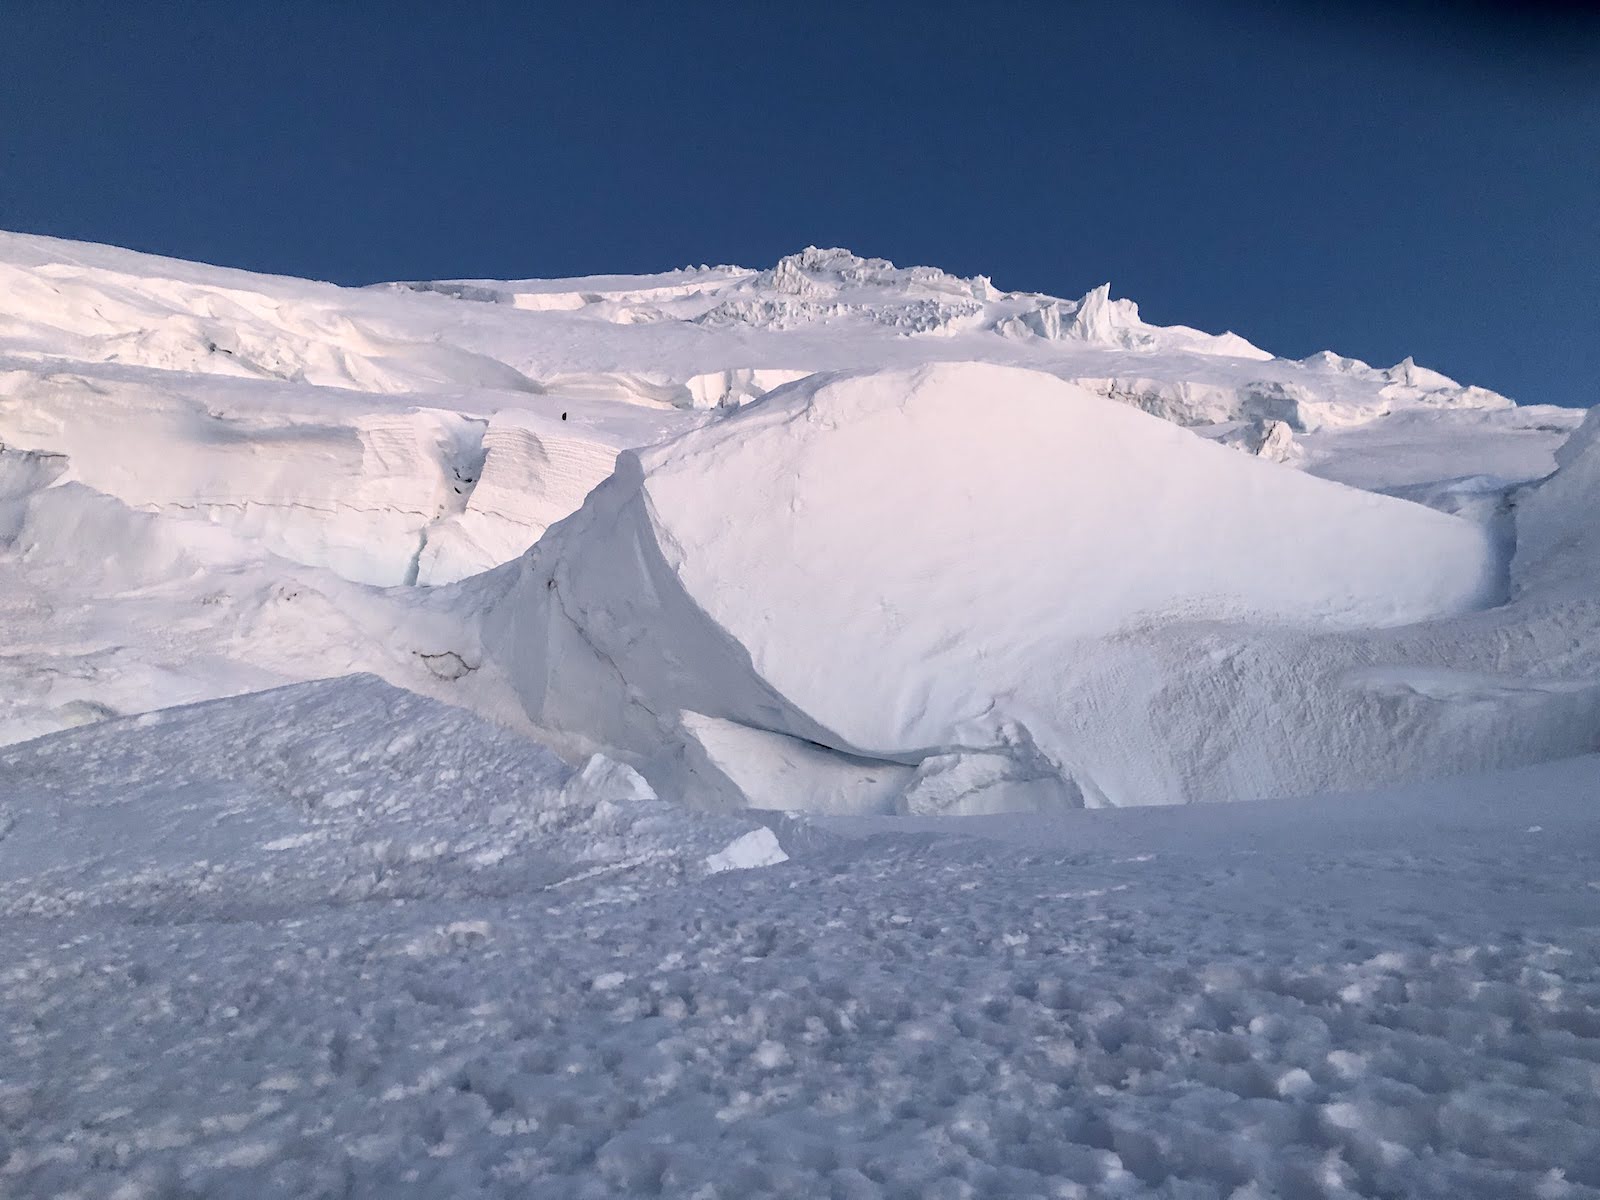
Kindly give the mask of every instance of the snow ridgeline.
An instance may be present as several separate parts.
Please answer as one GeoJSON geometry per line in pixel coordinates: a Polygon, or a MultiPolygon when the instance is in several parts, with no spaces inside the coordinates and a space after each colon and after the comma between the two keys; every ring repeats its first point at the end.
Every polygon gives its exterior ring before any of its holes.
{"type": "MultiPolygon", "coordinates": [[[[1507,565],[1484,528],[1425,508],[1356,491],[1213,447],[1169,425],[1036,373],[972,364],[806,380],[726,421],[651,450],[623,455],[618,472],[517,564],[485,579],[486,652],[510,678],[535,725],[625,754],[661,786],[727,803],[853,811],[972,812],[1028,807],[1144,804],[1295,795],[1559,757],[1592,749],[1600,722],[1599,641],[1588,601],[1524,587],[1506,609],[1507,565]],[[738,512],[704,504],[706,496],[739,496],[738,512]]],[[[1523,518],[1533,540],[1566,522],[1581,528],[1581,509],[1561,503],[1523,518]]]]}
{"type": "Polygon", "coordinates": [[[1415,411],[1511,414],[1510,401],[1404,362],[1385,371],[1326,353],[1298,363],[1278,360],[1234,335],[1151,325],[1103,286],[1075,301],[999,290],[986,280],[811,247],[765,271],[710,266],[651,276],[515,282],[469,281],[354,289],[216,268],[46,238],[0,234],[0,445],[68,458],[65,476],[146,511],[226,525],[278,555],[375,585],[446,583],[514,558],[609,473],[617,450],[657,442],[814,372],[970,359],[1043,369],[1263,457],[1310,466],[1301,438],[1415,411]]]}
{"type": "MultiPolygon", "coordinates": [[[[885,259],[859,257],[845,249],[809,247],[761,273],[734,267],[704,267],[654,276],[583,280],[471,281],[395,285],[534,311],[570,313],[604,323],[792,334],[819,329],[880,341],[884,334],[921,339],[925,359],[1012,361],[1053,371],[1096,392],[1192,427],[1244,422],[1257,430],[1274,421],[1299,432],[1356,425],[1414,407],[1495,410],[1512,407],[1507,398],[1418,366],[1410,357],[1385,370],[1325,351],[1296,362],[1280,360],[1233,333],[1214,335],[1183,326],[1157,326],[1143,320],[1133,300],[1112,298],[1105,283],[1076,300],[999,290],[984,276],[965,278],[930,267],[899,268],[885,259]],[[962,349],[941,354],[940,341],[959,341],[962,349]]],[[[754,398],[770,387],[705,391],[715,371],[686,383],[698,407],[754,398]]],[[[868,362],[835,360],[816,369],[863,368],[868,362]]]]}

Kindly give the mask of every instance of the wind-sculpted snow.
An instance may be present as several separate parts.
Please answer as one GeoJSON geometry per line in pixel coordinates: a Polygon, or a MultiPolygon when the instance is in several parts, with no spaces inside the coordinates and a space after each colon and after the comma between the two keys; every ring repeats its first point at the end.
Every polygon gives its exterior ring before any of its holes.
{"type": "Polygon", "coordinates": [[[1586,1200],[1600,1194],[1600,948],[1593,918],[1600,887],[1600,759],[1401,791],[1306,802],[912,824],[776,822],[774,831],[653,801],[627,771],[600,763],[580,773],[464,714],[350,679],[133,719],[0,751],[1,1193],[22,1197],[250,1196],[253,1200],[420,1197],[1031,1197],[1586,1200]]]}
{"type": "MultiPolygon", "coordinates": [[[[1205,443],[1169,425],[1037,373],[976,365],[810,379],[678,441],[624,457],[617,473],[516,568],[522,582],[491,623],[490,651],[510,673],[534,722],[625,749],[650,771],[669,778],[679,743],[690,764],[713,766],[721,787],[738,773],[725,734],[708,743],[699,721],[710,717],[868,760],[919,768],[906,792],[908,808],[1158,802],[1305,790],[1301,762],[1271,767],[1271,747],[1194,746],[1194,737],[1231,738],[1243,722],[1204,699],[1160,714],[1173,728],[1146,729],[1163,689],[1197,657],[1222,677],[1230,659],[1203,630],[1235,630],[1239,639],[1311,641],[1338,631],[1395,626],[1472,611],[1502,598],[1504,565],[1483,528],[1424,508],[1336,486],[1205,443]],[[1099,727],[1139,708],[1142,761],[1177,760],[1154,770],[1105,772],[1129,738],[1099,727]],[[740,497],[738,512],[703,504],[706,496],[740,497]],[[1117,678],[1085,684],[1114,662],[1117,678]],[[1264,768],[1244,779],[1236,758],[1264,768]]],[[[1372,779],[1400,769],[1398,748],[1363,764],[1372,779]]],[[[1299,750],[1314,757],[1341,754],[1333,739],[1299,750]]],[[[884,799],[876,780],[865,786],[868,807],[884,799]]],[[[756,786],[745,794],[756,805],[776,803],[756,786]]]]}

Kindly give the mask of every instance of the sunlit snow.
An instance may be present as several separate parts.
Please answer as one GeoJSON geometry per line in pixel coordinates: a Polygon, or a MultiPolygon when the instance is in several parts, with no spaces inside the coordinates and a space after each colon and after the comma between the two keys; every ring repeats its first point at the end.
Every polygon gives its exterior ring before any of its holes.
{"type": "Polygon", "coordinates": [[[1378,368],[1332,353],[1285,361],[1233,334],[1152,325],[1107,286],[1071,301],[815,247],[763,269],[705,265],[652,276],[403,282],[356,290],[0,233],[0,1196],[675,1197],[1600,1197],[1600,419],[1463,385],[1411,361],[1378,368]]]}

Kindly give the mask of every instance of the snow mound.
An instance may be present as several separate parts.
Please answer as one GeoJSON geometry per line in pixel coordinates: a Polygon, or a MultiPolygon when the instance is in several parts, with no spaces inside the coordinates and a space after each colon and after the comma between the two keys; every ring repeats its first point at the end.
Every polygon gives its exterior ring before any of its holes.
{"type": "Polygon", "coordinates": [[[419,407],[347,413],[330,408],[317,415],[312,396],[280,385],[255,384],[236,389],[255,404],[233,405],[216,393],[203,397],[156,374],[131,378],[87,372],[0,372],[0,439],[59,456],[69,477],[135,508],[225,526],[283,558],[334,569],[347,578],[379,584],[410,582],[423,533],[432,522],[463,507],[482,458],[483,422],[453,412],[419,407]]]}
{"type": "Polygon", "coordinates": [[[101,723],[0,750],[0,806],[6,822],[0,846],[0,913],[59,917],[94,909],[215,920],[265,919],[319,905],[536,892],[596,878],[661,882],[715,871],[707,859],[730,851],[740,866],[763,866],[749,821],[693,814],[660,801],[631,768],[598,757],[576,772],[544,748],[465,712],[363,676],[351,676],[101,723]]]}
{"type": "Polygon", "coordinates": [[[807,379],[670,444],[620,457],[618,472],[516,566],[522,582],[492,620],[489,638],[537,725],[582,734],[659,772],[685,711],[816,744],[829,752],[924,768],[915,789],[937,811],[983,811],[1016,780],[1056,778],[1061,803],[1097,799],[1069,766],[1077,752],[1073,690],[1096,646],[1202,621],[1319,631],[1398,625],[1472,610],[1496,601],[1503,585],[1493,542],[1479,527],[1415,505],[1357,492],[1228,450],[1040,373],[974,364],[807,379]],[[738,510],[704,503],[707,496],[739,497],[738,510]]]}
{"type": "Polygon", "coordinates": [[[93,363],[112,363],[177,372],[277,380],[383,393],[479,387],[531,392],[536,386],[516,368],[487,355],[403,328],[381,310],[363,312],[349,304],[347,289],[179,263],[124,251],[12,234],[0,234],[0,350],[93,363]]]}

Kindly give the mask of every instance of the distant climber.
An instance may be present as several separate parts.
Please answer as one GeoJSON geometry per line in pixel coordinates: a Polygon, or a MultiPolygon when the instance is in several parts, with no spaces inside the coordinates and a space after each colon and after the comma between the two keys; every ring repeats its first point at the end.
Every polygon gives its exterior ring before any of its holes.
{"type": "Polygon", "coordinates": [[[568,418],[568,413],[564,410],[561,415],[561,420],[565,422],[568,418]]]}

